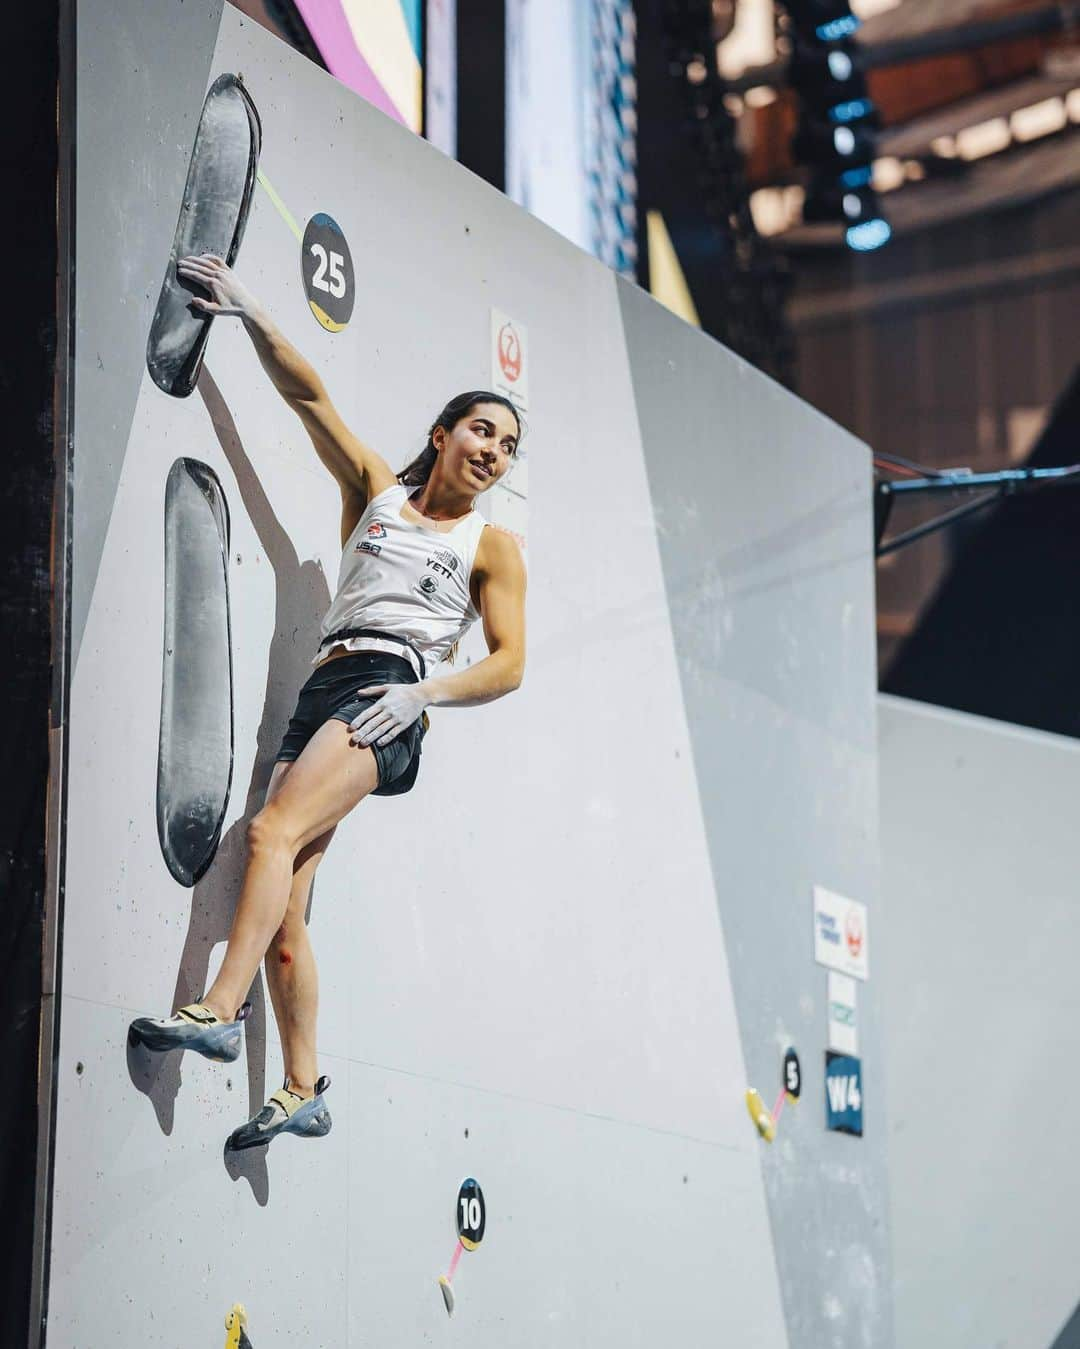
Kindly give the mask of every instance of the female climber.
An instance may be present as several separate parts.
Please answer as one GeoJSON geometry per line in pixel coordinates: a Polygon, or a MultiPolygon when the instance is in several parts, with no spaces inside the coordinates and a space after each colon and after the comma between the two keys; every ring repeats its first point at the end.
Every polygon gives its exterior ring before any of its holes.
{"type": "Polygon", "coordinates": [[[245,998],[263,960],[284,1056],[284,1086],[228,1140],[234,1150],[265,1144],[281,1132],[316,1138],[331,1128],[324,1097],[330,1079],[318,1075],[316,1052],[317,974],[305,918],[313,877],[338,823],[368,795],[408,792],[416,778],[428,706],[471,706],[496,700],[521,685],[525,655],[525,569],[517,542],[507,533],[486,526],[475,501],[509,472],[518,450],[522,424],[511,402],[494,393],[472,390],[451,400],[432,423],[424,450],[398,474],[345,426],[320,378],[221,258],[207,254],[180,260],[177,274],[207,295],[193,294],[193,305],[208,315],[240,318],[270,380],[307,429],[318,455],[340,487],[342,557],[336,593],[323,622],[314,671],[302,689],[276,759],[263,807],[249,824],[245,870],[225,954],[216,978],[201,1000],[164,1019],[140,1018],[131,1025],[131,1038],[153,1050],[190,1049],[226,1063],[239,1057],[245,998]],[[489,655],[466,669],[450,673],[442,663],[475,620],[480,619],[489,655]]]}

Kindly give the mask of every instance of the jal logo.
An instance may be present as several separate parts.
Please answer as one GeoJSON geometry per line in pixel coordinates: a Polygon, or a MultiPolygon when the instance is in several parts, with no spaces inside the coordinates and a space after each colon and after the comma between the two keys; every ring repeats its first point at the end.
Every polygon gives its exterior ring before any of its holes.
{"type": "Polygon", "coordinates": [[[504,376],[509,383],[516,383],[521,376],[523,360],[520,340],[511,323],[505,323],[499,331],[497,344],[500,367],[504,376]]]}
{"type": "Polygon", "coordinates": [[[386,537],[386,529],[380,522],[375,522],[369,525],[366,532],[369,539],[380,539],[386,537]]]}
{"type": "Polygon", "coordinates": [[[845,938],[848,951],[853,958],[858,958],[862,950],[864,937],[862,921],[857,909],[850,909],[845,920],[845,938]]]}

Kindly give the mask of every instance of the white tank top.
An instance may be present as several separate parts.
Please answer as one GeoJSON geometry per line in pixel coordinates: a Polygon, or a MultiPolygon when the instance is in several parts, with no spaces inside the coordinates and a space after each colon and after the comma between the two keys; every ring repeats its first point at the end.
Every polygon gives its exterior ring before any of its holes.
{"type": "MultiPolygon", "coordinates": [[[[409,488],[395,484],[372,498],[344,547],[335,596],[321,626],[322,639],[341,629],[369,628],[407,639],[422,653],[429,673],[479,616],[470,596],[470,578],[478,543],[486,521],[475,509],[449,531],[438,531],[403,518],[401,512],[409,496],[409,488]]],[[[379,650],[403,657],[416,667],[415,657],[401,643],[364,635],[321,646],[313,663],[318,663],[339,645],[351,650],[379,650]]],[[[426,672],[417,668],[418,678],[426,672]]]]}

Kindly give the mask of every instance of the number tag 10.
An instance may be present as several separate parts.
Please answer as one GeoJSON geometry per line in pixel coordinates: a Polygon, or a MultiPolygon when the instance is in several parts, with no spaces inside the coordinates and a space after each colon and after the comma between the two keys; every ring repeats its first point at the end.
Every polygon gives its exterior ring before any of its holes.
{"type": "Polygon", "coordinates": [[[459,1190],[456,1216],[458,1235],[462,1245],[468,1250],[474,1250],[482,1241],[486,1225],[486,1207],[482,1191],[477,1181],[469,1177],[462,1184],[459,1190]]]}

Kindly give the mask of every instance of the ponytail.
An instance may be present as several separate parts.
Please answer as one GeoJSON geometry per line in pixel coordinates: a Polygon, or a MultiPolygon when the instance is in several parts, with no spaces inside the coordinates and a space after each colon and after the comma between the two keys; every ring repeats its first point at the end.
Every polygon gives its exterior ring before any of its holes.
{"type": "Polygon", "coordinates": [[[437,459],[437,451],[434,445],[431,432],[429,434],[428,441],[423,451],[399,472],[397,476],[399,482],[403,485],[411,487],[416,486],[423,486],[428,480],[437,459]]]}

